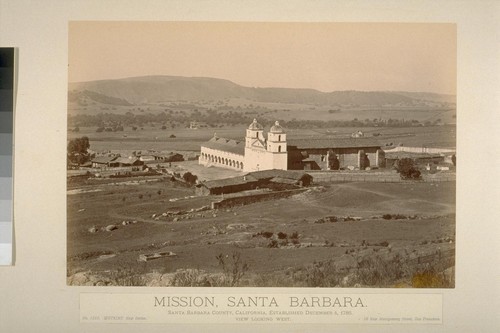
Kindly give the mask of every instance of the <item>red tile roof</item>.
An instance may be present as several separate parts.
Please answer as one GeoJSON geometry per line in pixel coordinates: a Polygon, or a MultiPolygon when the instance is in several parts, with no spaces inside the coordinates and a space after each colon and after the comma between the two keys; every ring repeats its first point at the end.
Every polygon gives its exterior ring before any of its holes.
{"type": "Polygon", "coordinates": [[[232,139],[221,138],[217,137],[214,137],[208,141],[202,144],[202,147],[229,152],[240,155],[244,155],[245,145],[245,141],[239,141],[232,139]]]}

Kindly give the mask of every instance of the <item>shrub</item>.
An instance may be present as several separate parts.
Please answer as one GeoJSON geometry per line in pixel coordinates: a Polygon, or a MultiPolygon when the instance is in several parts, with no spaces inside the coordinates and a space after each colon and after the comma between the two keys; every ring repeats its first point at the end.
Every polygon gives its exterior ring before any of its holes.
{"type": "Polygon", "coordinates": [[[338,286],[341,282],[344,274],[339,274],[339,271],[336,267],[333,261],[327,261],[325,262],[315,262],[310,266],[306,267],[305,272],[305,282],[308,287],[334,287],[338,286]]]}
{"type": "Polygon", "coordinates": [[[229,261],[229,256],[224,256],[221,252],[216,258],[220,267],[222,267],[225,276],[228,282],[230,287],[236,286],[240,283],[242,278],[248,270],[249,266],[247,263],[242,261],[240,252],[234,252],[230,258],[232,259],[229,261]]]}
{"type": "Polygon", "coordinates": [[[121,286],[145,286],[146,284],[145,274],[147,273],[147,266],[145,262],[144,265],[140,265],[139,267],[121,267],[117,270],[108,272],[107,277],[112,285],[121,286]]]}
{"type": "Polygon", "coordinates": [[[421,174],[419,170],[414,166],[414,161],[410,158],[405,158],[397,160],[396,165],[396,169],[400,175],[401,179],[410,180],[416,180],[421,178],[421,174]]]}
{"type": "Polygon", "coordinates": [[[278,241],[274,239],[272,239],[267,246],[269,248],[278,248],[279,246],[278,241]]]}
{"type": "Polygon", "coordinates": [[[261,236],[266,238],[270,238],[272,237],[274,233],[272,232],[267,231],[263,232],[260,232],[254,235],[255,236],[261,236]]]}
{"type": "Polygon", "coordinates": [[[278,232],[277,237],[278,235],[278,239],[285,239],[287,238],[287,234],[282,232],[278,232]]]}
{"type": "Polygon", "coordinates": [[[399,280],[406,275],[405,265],[401,261],[399,256],[395,256],[390,260],[385,260],[378,256],[363,259],[358,263],[355,276],[355,280],[362,285],[375,286],[381,287],[389,285],[395,281],[399,280]]]}
{"type": "Polygon", "coordinates": [[[414,273],[411,280],[411,284],[413,288],[447,288],[454,287],[454,283],[452,278],[447,278],[445,274],[436,272],[436,270],[432,268],[427,268],[423,270],[414,273]]]}
{"type": "Polygon", "coordinates": [[[187,269],[181,270],[176,271],[171,281],[171,286],[186,287],[206,287],[213,286],[209,279],[207,275],[202,273],[200,270],[194,269],[187,269]]]}
{"type": "Polygon", "coordinates": [[[183,178],[188,184],[192,185],[196,183],[198,177],[190,172],[187,172],[183,174],[183,178]]]}

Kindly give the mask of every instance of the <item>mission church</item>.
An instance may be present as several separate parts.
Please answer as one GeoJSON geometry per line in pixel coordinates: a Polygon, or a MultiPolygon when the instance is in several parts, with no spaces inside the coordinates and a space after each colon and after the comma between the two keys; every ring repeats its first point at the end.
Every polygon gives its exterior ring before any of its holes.
{"type": "Polygon", "coordinates": [[[215,166],[228,168],[247,172],[276,169],[283,170],[287,170],[288,155],[287,150],[286,134],[278,121],[271,127],[266,139],[263,126],[254,119],[246,131],[245,142],[231,139],[219,138],[215,134],[213,138],[201,146],[201,153],[199,163],[206,166],[215,166]]]}
{"type": "Polygon", "coordinates": [[[364,169],[371,166],[385,167],[385,157],[380,145],[374,138],[319,138],[287,140],[287,135],[277,120],[265,137],[263,126],[254,119],[247,129],[244,141],[217,137],[216,133],[208,142],[201,145],[201,152],[198,163],[205,166],[213,166],[248,172],[277,169],[278,170],[328,170],[333,169],[331,163],[332,157],[337,161],[336,168],[355,168],[364,169]]]}

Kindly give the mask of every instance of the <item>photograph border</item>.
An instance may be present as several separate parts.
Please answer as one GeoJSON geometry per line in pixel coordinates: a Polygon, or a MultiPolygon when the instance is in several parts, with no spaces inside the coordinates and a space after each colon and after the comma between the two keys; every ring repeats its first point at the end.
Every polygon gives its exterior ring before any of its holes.
{"type": "MultiPolygon", "coordinates": [[[[403,4],[386,1],[376,3],[362,0],[358,3],[318,1],[315,5],[301,1],[271,4],[260,2],[250,5],[222,2],[209,3],[183,2],[154,3],[149,9],[137,1],[110,1],[105,3],[77,1],[67,4],[53,2],[54,6],[10,1],[0,3],[3,14],[0,23],[3,44],[19,46],[19,86],[16,109],[15,195],[16,263],[14,267],[1,268],[0,283],[8,286],[2,296],[12,301],[0,303],[0,311],[9,314],[7,321],[0,324],[7,331],[22,331],[36,326],[43,331],[55,331],[68,326],[74,331],[104,332],[110,330],[108,325],[81,325],[78,321],[78,302],[80,294],[90,289],[65,287],[65,247],[66,243],[65,212],[65,162],[57,158],[45,164],[46,154],[33,149],[32,141],[45,142],[55,156],[64,156],[65,146],[67,66],[67,20],[194,20],[361,21],[457,22],[458,26],[458,127],[457,148],[462,155],[458,156],[457,185],[457,277],[455,290],[443,290],[443,324],[425,328],[431,332],[483,330],[493,332],[499,324],[494,308],[498,308],[498,267],[488,264],[499,253],[495,235],[499,234],[496,204],[499,194],[498,180],[483,177],[494,174],[500,158],[496,156],[478,172],[473,161],[481,161],[493,151],[500,140],[493,124],[498,124],[499,92],[498,58],[499,5],[494,1],[435,2],[426,1],[403,4]],[[32,163],[40,163],[39,178],[34,180],[31,168],[32,163]],[[20,19],[31,21],[30,26],[20,26],[20,19]],[[54,305],[44,306],[39,305],[51,299],[54,305]],[[479,141],[492,144],[478,145],[479,141]]],[[[229,325],[223,326],[193,325],[187,324],[182,326],[145,326],[145,330],[156,332],[175,327],[177,331],[205,330],[211,332],[256,329],[251,327],[229,325]]],[[[376,331],[381,328],[369,327],[307,325],[292,328],[304,330],[359,330],[376,331]]],[[[267,331],[288,331],[291,326],[271,326],[259,326],[267,331]]],[[[134,325],[114,326],[124,332],[136,331],[134,325]]],[[[102,287],[99,293],[129,290],[102,287]]],[[[399,332],[402,326],[384,327],[387,332],[399,332]]],[[[404,326],[407,332],[418,332],[423,328],[404,326]]],[[[141,288],[134,289],[134,293],[142,293],[141,288]]]]}

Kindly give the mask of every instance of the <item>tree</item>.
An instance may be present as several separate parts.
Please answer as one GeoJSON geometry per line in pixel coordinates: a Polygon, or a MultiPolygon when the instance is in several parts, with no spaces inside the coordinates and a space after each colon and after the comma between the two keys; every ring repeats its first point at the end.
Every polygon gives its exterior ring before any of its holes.
{"type": "Polygon", "coordinates": [[[329,150],[328,155],[329,161],[328,159],[330,171],[331,170],[339,170],[340,166],[340,164],[339,160],[333,150],[329,150]]]}
{"type": "Polygon", "coordinates": [[[187,183],[191,185],[195,184],[197,180],[197,176],[192,174],[193,173],[187,172],[185,174],[184,172],[183,178],[187,183]]]}
{"type": "Polygon", "coordinates": [[[397,160],[396,165],[396,169],[400,175],[401,179],[410,180],[414,180],[419,179],[421,178],[421,174],[419,170],[414,166],[414,161],[410,158],[405,158],[397,160]]]}
{"type": "Polygon", "coordinates": [[[67,152],[69,161],[74,162],[72,163],[82,164],[88,161],[90,158],[88,151],[90,145],[88,137],[84,136],[84,137],[74,139],[69,141],[67,148],[67,152]]]}

